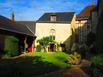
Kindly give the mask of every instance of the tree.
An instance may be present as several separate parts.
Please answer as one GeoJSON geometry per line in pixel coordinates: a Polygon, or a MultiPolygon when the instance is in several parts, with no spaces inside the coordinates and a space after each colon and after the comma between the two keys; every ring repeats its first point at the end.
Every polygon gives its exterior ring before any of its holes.
{"type": "Polygon", "coordinates": [[[39,44],[44,51],[48,51],[46,49],[50,42],[55,42],[51,39],[53,38],[48,37],[44,37],[42,38],[36,41],[38,42],[36,43],[40,43],[39,44]]]}

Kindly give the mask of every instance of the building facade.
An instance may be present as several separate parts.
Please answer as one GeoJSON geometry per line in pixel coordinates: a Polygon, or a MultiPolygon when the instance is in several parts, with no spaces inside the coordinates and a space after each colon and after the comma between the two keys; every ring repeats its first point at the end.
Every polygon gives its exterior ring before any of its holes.
{"type": "Polygon", "coordinates": [[[77,14],[76,19],[76,32],[79,36],[79,42],[82,43],[86,42],[87,41],[87,37],[88,33],[92,30],[92,26],[93,26],[91,23],[90,15],[92,10],[97,6],[94,4],[91,5],[86,7],[79,13],[81,14],[77,14]]]}
{"type": "Polygon", "coordinates": [[[61,43],[65,44],[67,50],[71,49],[70,48],[71,38],[73,37],[72,34],[74,30],[75,23],[75,19],[76,17],[74,12],[54,12],[56,13],[52,12],[54,13],[50,12],[52,13],[46,13],[41,17],[40,18],[36,23],[36,35],[37,37],[36,42],[39,38],[40,39],[44,37],[53,35],[55,38],[54,40],[59,43],[61,43]]]}
{"type": "MultiPolygon", "coordinates": [[[[76,14],[73,12],[52,12],[46,13],[42,16],[36,21],[16,21],[17,23],[25,25],[29,30],[32,33],[37,37],[33,44],[33,47],[36,47],[38,45],[37,40],[42,38],[45,37],[50,36],[54,36],[52,37],[56,42],[65,44],[66,45],[66,49],[68,50],[71,49],[72,44],[73,42],[77,42],[78,39],[78,43],[85,43],[87,40],[87,36],[90,31],[91,33],[92,28],[94,24],[91,23],[97,21],[95,20],[96,21],[92,20],[93,18],[94,20],[93,16],[92,16],[92,19],[89,17],[91,17],[90,14],[91,16],[91,12],[95,7],[97,5],[93,4],[91,5],[86,7],[79,13],[81,14],[76,14]]],[[[93,15],[95,14],[95,12],[92,12],[92,15],[93,15]]],[[[13,17],[12,19],[14,19],[13,17]]]]}

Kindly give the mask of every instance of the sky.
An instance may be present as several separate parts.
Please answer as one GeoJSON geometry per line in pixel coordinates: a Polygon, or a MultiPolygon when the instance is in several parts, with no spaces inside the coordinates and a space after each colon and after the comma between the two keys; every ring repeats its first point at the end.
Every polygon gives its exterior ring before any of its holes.
{"type": "Polygon", "coordinates": [[[12,11],[14,12],[15,16],[15,20],[38,20],[44,13],[49,12],[69,12],[71,11],[77,13],[77,14],[81,12],[81,10],[92,3],[92,1],[95,1],[93,2],[97,3],[97,0],[4,0],[0,0],[0,15],[10,18],[12,11]]]}

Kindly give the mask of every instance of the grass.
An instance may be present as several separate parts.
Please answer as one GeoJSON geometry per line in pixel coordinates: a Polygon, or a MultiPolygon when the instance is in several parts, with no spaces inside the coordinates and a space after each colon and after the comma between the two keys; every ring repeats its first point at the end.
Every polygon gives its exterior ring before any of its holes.
{"type": "Polygon", "coordinates": [[[35,53],[30,53],[25,55],[25,57],[29,56],[27,57],[32,56],[37,56],[42,58],[42,61],[46,62],[45,61],[50,63],[54,63],[52,64],[59,66],[61,68],[65,68],[70,66],[65,62],[68,60],[68,54],[61,52],[49,53],[43,52],[45,53],[37,52],[35,53]]]}
{"type": "Polygon", "coordinates": [[[28,53],[23,55],[22,57],[14,59],[5,59],[0,61],[0,76],[4,77],[8,76],[7,77],[9,76],[10,77],[12,76],[17,77],[29,77],[37,75],[41,75],[47,73],[55,71],[62,69],[65,69],[71,67],[69,66],[71,65],[67,64],[67,60],[69,55],[62,52],[48,53],[34,52],[36,53],[28,53]]]}

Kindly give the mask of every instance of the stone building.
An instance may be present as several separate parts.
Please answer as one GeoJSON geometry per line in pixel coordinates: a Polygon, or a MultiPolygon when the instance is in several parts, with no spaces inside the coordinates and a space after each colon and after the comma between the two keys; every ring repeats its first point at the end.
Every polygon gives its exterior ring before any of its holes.
{"type": "Polygon", "coordinates": [[[77,14],[76,19],[76,32],[79,36],[79,42],[82,43],[86,42],[88,33],[92,30],[92,26],[93,26],[91,23],[91,19],[90,18],[91,12],[96,6],[97,5],[94,4],[90,5],[84,8],[80,13],[81,14],[77,14]]]}
{"type": "Polygon", "coordinates": [[[50,36],[54,36],[54,40],[59,43],[62,42],[64,44],[65,44],[67,50],[71,49],[70,48],[73,35],[73,33],[75,29],[76,28],[74,28],[76,24],[75,25],[76,14],[73,12],[52,12],[48,13],[45,13],[44,15],[39,18],[39,20],[37,20],[36,25],[36,34],[35,34],[37,37],[36,41],[41,38],[43,37],[50,36]]]}

